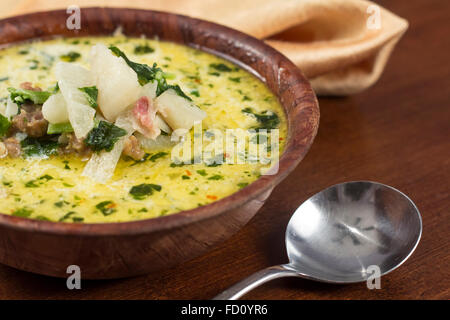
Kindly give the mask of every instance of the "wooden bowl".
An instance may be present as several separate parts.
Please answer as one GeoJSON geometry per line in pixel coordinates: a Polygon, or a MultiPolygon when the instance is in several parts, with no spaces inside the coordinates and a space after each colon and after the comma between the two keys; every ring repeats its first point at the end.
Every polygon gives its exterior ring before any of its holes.
{"type": "Polygon", "coordinates": [[[205,253],[213,246],[234,234],[256,214],[275,186],[283,180],[297,165],[305,155],[312,143],[318,129],[319,109],[315,95],[308,82],[297,67],[284,56],[261,41],[237,31],[220,25],[184,16],[161,12],[130,9],[96,8],[82,8],[81,13],[81,30],[67,30],[66,25],[67,13],[63,10],[36,13],[0,20],[0,47],[32,39],[60,36],[68,37],[111,34],[121,25],[126,36],[144,36],[183,44],[218,55],[257,75],[279,99],[288,119],[288,139],[286,148],[280,159],[278,172],[274,175],[265,175],[241,190],[223,199],[195,209],[153,219],[122,223],[90,224],[74,224],[39,221],[0,214],[0,262],[18,269],[56,277],[67,277],[67,266],[80,265],[82,279],[107,279],[134,276],[167,268],[205,253]]]}

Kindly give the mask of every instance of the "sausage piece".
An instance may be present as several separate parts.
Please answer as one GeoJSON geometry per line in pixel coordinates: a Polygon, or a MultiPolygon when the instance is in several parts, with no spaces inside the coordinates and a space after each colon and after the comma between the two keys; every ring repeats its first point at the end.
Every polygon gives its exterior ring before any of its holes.
{"type": "Polygon", "coordinates": [[[9,156],[15,158],[20,157],[20,156],[22,153],[21,145],[19,141],[15,138],[13,137],[12,137],[5,139],[3,142],[4,146],[6,147],[7,153],[9,156]]]}
{"type": "Polygon", "coordinates": [[[44,119],[42,113],[41,109],[36,107],[34,110],[30,108],[21,108],[20,114],[15,116],[12,120],[12,128],[24,133],[31,137],[37,138],[46,135],[47,130],[48,126],[48,121],[44,119]]]}

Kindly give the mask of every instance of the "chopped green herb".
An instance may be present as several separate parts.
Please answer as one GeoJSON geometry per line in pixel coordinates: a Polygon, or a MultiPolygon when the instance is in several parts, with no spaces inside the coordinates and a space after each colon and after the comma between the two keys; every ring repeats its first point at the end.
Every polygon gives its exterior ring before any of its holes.
{"type": "MultiPolygon", "coordinates": [[[[200,74],[195,74],[197,75],[187,75],[186,77],[189,79],[193,80],[197,83],[201,83],[201,79],[199,75],[200,74]]],[[[186,73],[188,72],[184,72],[182,73],[186,73]]]]}
{"type": "Polygon", "coordinates": [[[56,84],[47,91],[52,92],[52,94],[54,94],[58,93],[60,89],[59,86],[58,82],[56,82],[56,84]]]}
{"type": "Polygon", "coordinates": [[[148,196],[153,194],[153,191],[157,191],[160,192],[162,188],[160,185],[152,184],[141,184],[132,187],[129,192],[132,197],[137,200],[141,200],[148,196]]]}
{"type": "Polygon", "coordinates": [[[236,78],[230,77],[229,76],[229,80],[237,83],[240,83],[241,78],[239,77],[234,77],[236,78]]]}
{"type": "Polygon", "coordinates": [[[30,70],[34,70],[38,68],[39,62],[38,60],[34,59],[30,59],[26,61],[31,62],[32,62],[32,64],[29,68],[30,70]]]}
{"type": "Polygon", "coordinates": [[[181,163],[172,163],[171,162],[170,167],[174,168],[175,167],[181,167],[185,165],[183,162],[179,162],[181,163]]]}
{"type": "Polygon", "coordinates": [[[244,183],[239,183],[237,184],[240,189],[241,189],[247,186],[249,184],[246,182],[242,182],[244,183]]]}
{"type": "Polygon", "coordinates": [[[19,50],[18,53],[21,55],[25,55],[29,53],[29,51],[25,49],[21,49],[23,50],[19,50]]]}
{"type": "Polygon", "coordinates": [[[9,77],[2,77],[0,78],[0,82],[1,82],[5,81],[9,79],[9,77]]]}
{"type": "Polygon", "coordinates": [[[206,166],[209,167],[216,167],[222,165],[222,163],[216,162],[210,162],[212,163],[207,163],[206,166]]]}
{"type": "Polygon", "coordinates": [[[200,97],[200,94],[198,90],[192,90],[190,93],[195,96],[198,97],[200,97]]]}
{"type": "Polygon", "coordinates": [[[97,204],[96,207],[104,216],[107,216],[112,214],[116,212],[115,206],[116,206],[114,202],[110,201],[104,201],[97,204]]]}
{"type": "Polygon", "coordinates": [[[173,161],[170,165],[170,167],[174,168],[175,167],[181,167],[186,165],[193,164],[195,161],[195,159],[193,158],[189,159],[188,159],[181,161],[180,159],[176,159],[178,163],[174,162],[173,161]]]}
{"type": "Polygon", "coordinates": [[[158,159],[167,155],[169,154],[166,152],[160,152],[158,153],[157,153],[153,155],[148,159],[153,162],[154,162],[158,159]]]}
{"type": "Polygon", "coordinates": [[[6,117],[1,114],[0,115],[0,137],[6,135],[11,125],[11,122],[6,117]]]}
{"type": "Polygon", "coordinates": [[[68,122],[69,123],[64,123],[54,124],[50,123],[48,124],[47,133],[48,134],[50,135],[53,134],[70,133],[74,131],[70,123],[68,122]]]}
{"type": "Polygon", "coordinates": [[[92,108],[96,109],[98,106],[97,100],[98,94],[98,90],[96,86],[91,86],[93,87],[85,87],[79,88],[79,90],[85,93],[87,101],[92,108]]]}
{"type": "Polygon", "coordinates": [[[207,174],[206,170],[197,170],[196,172],[202,176],[206,176],[207,174]]]}
{"type": "Polygon", "coordinates": [[[42,104],[49,98],[52,93],[51,93],[47,91],[36,91],[24,89],[17,89],[11,87],[7,89],[10,93],[11,100],[19,105],[20,105],[27,101],[31,101],[35,104],[42,104]]]}
{"type": "Polygon", "coordinates": [[[260,124],[261,125],[257,128],[260,129],[268,129],[268,130],[277,128],[279,124],[280,121],[278,116],[276,113],[267,110],[262,112],[259,114],[255,112],[252,108],[245,108],[241,111],[246,114],[249,114],[255,117],[256,119],[260,124]]]}
{"type": "Polygon", "coordinates": [[[231,72],[232,70],[231,68],[226,65],[222,63],[217,64],[213,63],[209,65],[211,66],[209,67],[213,68],[218,71],[223,72],[231,72]]]}
{"type": "Polygon", "coordinates": [[[58,144],[57,141],[50,139],[41,139],[33,138],[27,137],[29,138],[24,139],[21,143],[22,150],[25,156],[29,157],[38,156],[49,156],[57,153],[58,144]]]}
{"type": "Polygon", "coordinates": [[[219,175],[214,175],[210,177],[209,176],[208,180],[223,180],[223,176],[219,175]]]}
{"type": "Polygon", "coordinates": [[[35,217],[36,220],[45,221],[51,221],[50,219],[44,216],[40,215],[35,217]]]}
{"type": "Polygon", "coordinates": [[[12,216],[21,217],[29,217],[32,213],[33,212],[32,210],[25,207],[18,209],[14,211],[13,210],[12,216]]]}
{"type": "Polygon", "coordinates": [[[98,126],[92,129],[89,133],[87,137],[84,141],[86,144],[92,148],[92,150],[98,152],[102,150],[111,151],[116,143],[120,137],[124,136],[128,133],[123,129],[118,127],[113,124],[106,121],[100,121],[98,126]]]}
{"type": "Polygon", "coordinates": [[[38,188],[39,186],[37,185],[35,180],[31,180],[27,182],[26,181],[25,186],[27,188],[38,188]]]}
{"type": "Polygon", "coordinates": [[[252,99],[246,95],[244,95],[242,101],[252,101],[252,99]]]}
{"type": "Polygon", "coordinates": [[[7,181],[3,181],[2,183],[4,186],[11,187],[12,186],[12,182],[7,181]]]}
{"type": "Polygon", "coordinates": [[[73,62],[77,60],[81,57],[81,54],[77,52],[73,51],[71,51],[66,54],[60,56],[60,58],[62,61],[69,62],[73,62]]]}
{"type": "Polygon", "coordinates": [[[217,155],[213,158],[205,160],[205,163],[207,167],[216,167],[222,165],[224,162],[224,155],[222,154],[218,154],[220,155],[217,155]]]}
{"type": "Polygon", "coordinates": [[[72,216],[73,215],[77,213],[73,211],[71,211],[67,213],[57,221],[62,222],[66,220],[72,216]]]}
{"type": "Polygon", "coordinates": [[[155,51],[154,49],[147,44],[143,45],[137,45],[134,50],[134,54],[139,55],[141,55],[151,53],[155,51]]]}
{"type": "Polygon", "coordinates": [[[55,206],[59,208],[63,207],[65,203],[65,201],[57,201],[59,202],[55,202],[54,205],[55,206]]]}
{"type": "Polygon", "coordinates": [[[158,96],[165,91],[169,89],[170,89],[174,90],[177,95],[186,99],[190,101],[192,101],[192,99],[183,92],[179,85],[168,85],[168,84],[164,87],[163,91],[160,91],[159,95],[157,89],[157,94],[158,96]]]}
{"type": "Polygon", "coordinates": [[[82,217],[73,217],[72,220],[74,222],[83,222],[84,220],[84,218],[82,217]]]}
{"type": "Polygon", "coordinates": [[[135,160],[133,164],[130,165],[130,167],[133,166],[138,165],[136,164],[142,163],[148,160],[148,159],[151,154],[147,153],[145,153],[142,159],[138,160],[135,160]]]}
{"type": "Polygon", "coordinates": [[[47,174],[45,175],[44,175],[38,178],[40,180],[44,180],[48,181],[53,179],[53,177],[47,174]]]}
{"type": "Polygon", "coordinates": [[[186,175],[182,175],[182,179],[185,180],[189,180],[190,178],[190,177],[186,175]]]}
{"type": "Polygon", "coordinates": [[[71,170],[70,166],[67,164],[70,163],[66,160],[64,160],[63,163],[65,164],[64,169],[69,170],[71,170]]]}

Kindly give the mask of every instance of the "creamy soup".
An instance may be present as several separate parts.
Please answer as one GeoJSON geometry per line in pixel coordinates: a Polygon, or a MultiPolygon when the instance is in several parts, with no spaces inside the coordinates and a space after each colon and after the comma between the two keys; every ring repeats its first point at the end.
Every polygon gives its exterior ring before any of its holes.
{"type": "MultiPolygon", "coordinates": [[[[169,84],[178,84],[178,88],[166,86],[178,99],[185,99],[192,107],[193,113],[201,118],[201,128],[186,127],[187,134],[180,141],[188,142],[201,137],[204,150],[217,134],[212,128],[225,133],[226,129],[278,129],[279,153],[283,150],[287,133],[287,125],[283,110],[277,99],[263,83],[246,71],[227,61],[210,54],[180,45],[153,40],[121,37],[91,37],[85,38],[58,39],[24,44],[0,50],[0,94],[4,126],[1,149],[5,150],[0,161],[0,212],[16,216],[59,222],[97,223],[129,221],[163,216],[198,207],[229,196],[256,180],[271,164],[251,160],[252,145],[264,144],[269,158],[273,154],[271,136],[268,143],[258,134],[248,137],[244,154],[235,153],[244,163],[226,163],[229,153],[213,154],[210,158],[195,164],[184,163],[173,157],[173,149],[180,142],[170,141],[178,122],[187,119],[172,119],[169,110],[158,109],[163,103],[164,93],[158,92],[143,102],[155,105],[160,121],[153,116],[151,126],[143,127],[148,122],[146,117],[139,118],[139,102],[133,105],[139,128],[147,138],[133,130],[118,136],[108,145],[98,143],[96,133],[113,132],[108,124],[120,126],[120,111],[106,109],[103,90],[110,90],[104,77],[114,79],[101,61],[94,66],[92,49],[96,44],[113,45],[122,51],[130,61],[151,66],[156,63],[169,84]],[[93,82],[82,90],[95,115],[89,131],[82,133],[84,124],[76,123],[73,109],[78,105],[67,99],[71,81],[70,77],[59,80],[57,66],[61,61],[66,69],[68,64],[85,68],[93,73],[95,68],[104,68],[93,82]],[[27,96],[7,88],[21,88],[28,90],[39,88],[53,96],[62,91],[60,97],[45,96],[34,108],[44,114],[44,130],[48,133],[35,138],[29,127],[23,129],[20,124],[12,130],[14,120],[25,108],[27,96]],[[132,136],[139,149],[137,153],[122,154],[113,171],[113,175],[101,181],[95,180],[104,168],[95,169],[95,163],[86,168],[91,158],[105,156],[125,138],[132,136]],[[51,104],[58,99],[67,107],[63,116],[71,122],[52,124],[51,119],[60,116],[51,104]],[[70,135],[90,147],[87,152],[67,152],[70,135]],[[12,149],[6,151],[8,137],[16,140],[20,149],[17,153],[12,149]],[[45,102],[49,105],[46,112],[45,102]]],[[[109,103],[120,105],[119,101],[124,96],[120,94],[109,103]]],[[[130,90],[134,90],[137,85],[133,83],[130,90]]],[[[78,150],[74,142],[71,149],[78,150]]],[[[122,77],[118,70],[115,76],[122,77]]],[[[23,125],[29,124],[25,118],[23,125]]]]}

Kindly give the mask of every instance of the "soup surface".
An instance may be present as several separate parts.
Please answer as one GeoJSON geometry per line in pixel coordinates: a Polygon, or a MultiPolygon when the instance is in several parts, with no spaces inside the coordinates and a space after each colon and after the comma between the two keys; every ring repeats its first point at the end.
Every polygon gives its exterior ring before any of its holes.
{"type": "MultiPolygon", "coordinates": [[[[245,158],[244,163],[237,164],[219,163],[208,161],[192,164],[174,162],[173,152],[174,144],[153,145],[145,150],[146,154],[142,159],[136,160],[122,155],[111,179],[104,183],[99,183],[81,174],[88,160],[76,154],[54,154],[47,156],[13,157],[7,156],[0,159],[0,212],[17,216],[60,222],[97,223],[129,221],[157,217],[195,208],[218,200],[238,191],[257,179],[270,165],[250,160],[252,145],[261,145],[261,138],[258,134],[246,140],[245,154],[236,154],[236,158],[245,158]]],[[[156,62],[170,77],[171,82],[179,84],[183,90],[206,115],[197,134],[192,128],[187,137],[198,138],[199,132],[203,141],[203,150],[212,142],[213,128],[223,132],[227,129],[278,129],[279,153],[283,150],[287,132],[287,126],[284,113],[277,99],[262,82],[252,75],[229,62],[210,54],[180,45],[153,40],[121,37],[91,37],[85,38],[58,39],[24,44],[0,50],[0,96],[4,104],[9,94],[7,89],[28,82],[45,90],[55,87],[54,65],[60,60],[88,67],[89,51],[94,44],[114,45],[127,54],[130,60],[151,65],[156,62]],[[274,121],[265,127],[268,111],[274,121]]],[[[214,154],[213,160],[218,156],[226,158],[230,156],[226,152],[220,155],[214,154]]],[[[271,154],[270,145],[265,144],[266,151],[271,154]]]]}

